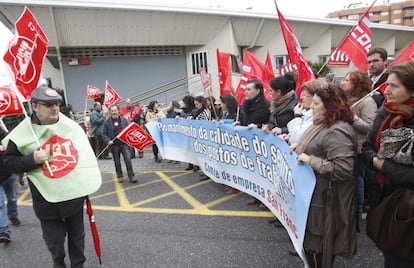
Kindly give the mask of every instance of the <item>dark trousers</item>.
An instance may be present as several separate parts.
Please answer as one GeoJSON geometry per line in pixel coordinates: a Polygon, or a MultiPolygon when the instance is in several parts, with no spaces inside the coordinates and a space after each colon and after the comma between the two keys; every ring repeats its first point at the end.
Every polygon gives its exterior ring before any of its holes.
{"type": "Polygon", "coordinates": [[[72,216],[64,218],[52,220],[40,220],[44,240],[48,249],[52,255],[52,258],[55,264],[64,264],[65,252],[64,246],[66,233],[68,237],[68,249],[71,266],[73,268],[82,268],[86,259],[84,255],[85,240],[84,223],[84,216],[83,207],[80,207],[78,211],[72,216]]]}
{"type": "Polygon", "coordinates": [[[154,156],[158,156],[159,150],[156,144],[153,144],[152,147],[152,149],[154,156]]]}
{"type": "Polygon", "coordinates": [[[111,151],[112,153],[115,166],[115,170],[118,178],[123,177],[123,173],[121,165],[120,158],[121,154],[122,154],[125,164],[127,171],[128,178],[130,178],[134,177],[134,174],[131,161],[130,150],[128,145],[124,144],[113,144],[111,147],[111,151]]]}
{"type": "Polygon", "coordinates": [[[404,260],[397,256],[392,254],[386,253],[385,252],[383,253],[384,257],[384,267],[387,268],[414,268],[414,262],[411,262],[404,260]]]}

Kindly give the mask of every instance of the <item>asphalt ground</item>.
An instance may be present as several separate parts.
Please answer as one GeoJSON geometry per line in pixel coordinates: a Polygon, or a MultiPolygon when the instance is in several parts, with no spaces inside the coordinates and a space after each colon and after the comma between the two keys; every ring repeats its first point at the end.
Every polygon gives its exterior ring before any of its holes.
{"type": "MultiPolygon", "coordinates": [[[[99,191],[91,196],[100,237],[103,267],[303,267],[302,261],[298,258],[287,254],[293,247],[286,232],[281,228],[276,228],[267,221],[273,217],[269,211],[261,210],[256,206],[246,206],[247,195],[242,193],[229,195],[224,192],[225,186],[215,183],[211,180],[200,181],[200,172],[185,171],[186,163],[168,163],[167,159],[160,163],[155,163],[151,151],[146,151],[143,159],[133,159],[133,167],[139,181],[136,185],[126,180],[121,184],[116,181],[113,160],[98,160],[103,178],[103,184],[99,191]]],[[[17,227],[12,226],[12,242],[0,245],[0,267],[31,267],[35,268],[52,267],[52,261],[43,241],[39,222],[32,211],[30,194],[27,184],[23,187],[19,187],[19,214],[22,224],[17,227]]],[[[352,260],[337,259],[334,267],[383,267],[383,257],[363,231],[358,236],[358,253],[352,260]]],[[[85,215],[86,241],[85,252],[87,259],[84,267],[101,267],[96,256],[86,213],[85,215]]]]}

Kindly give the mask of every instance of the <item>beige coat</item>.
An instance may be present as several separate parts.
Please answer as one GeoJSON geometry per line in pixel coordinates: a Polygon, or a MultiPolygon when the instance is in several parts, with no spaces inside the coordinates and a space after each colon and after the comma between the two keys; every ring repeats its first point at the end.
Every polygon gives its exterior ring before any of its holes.
{"type": "Polygon", "coordinates": [[[156,119],[166,118],[166,116],[162,110],[158,110],[157,112],[152,111],[148,109],[145,116],[145,121],[148,122],[152,121],[156,119]]]}
{"type": "MultiPolygon", "coordinates": [[[[357,205],[356,178],[353,171],[354,167],[354,159],[356,147],[355,142],[355,133],[353,128],[350,124],[343,122],[338,122],[327,129],[322,129],[310,142],[305,151],[310,157],[310,165],[315,172],[316,178],[316,185],[313,194],[309,211],[305,234],[304,245],[305,249],[309,252],[322,253],[324,257],[331,255],[335,255],[350,258],[356,253],[356,211],[357,205]]],[[[330,267],[331,263],[328,260],[323,267],[330,267]]]]}
{"type": "Polygon", "coordinates": [[[377,105],[375,101],[372,97],[368,97],[353,108],[354,116],[354,120],[353,127],[356,132],[357,136],[357,153],[360,154],[362,149],[362,145],[365,141],[368,133],[371,129],[375,118],[377,109],[377,105]]]}

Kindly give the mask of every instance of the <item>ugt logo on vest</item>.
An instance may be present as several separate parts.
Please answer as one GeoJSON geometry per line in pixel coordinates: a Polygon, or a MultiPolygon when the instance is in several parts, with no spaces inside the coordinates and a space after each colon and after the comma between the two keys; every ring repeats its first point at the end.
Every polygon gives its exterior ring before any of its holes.
{"type": "Polygon", "coordinates": [[[54,135],[41,146],[50,156],[49,163],[54,174],[53,178],[50,175],[45,164],[42,165],[43,175],[49,178],[54,179],[58,179],[64,176],[73,171],[77,164],[79,160],[79,155],[77,150],[74,146],[71,140],[66,139],[57,135],[54,135]]]}

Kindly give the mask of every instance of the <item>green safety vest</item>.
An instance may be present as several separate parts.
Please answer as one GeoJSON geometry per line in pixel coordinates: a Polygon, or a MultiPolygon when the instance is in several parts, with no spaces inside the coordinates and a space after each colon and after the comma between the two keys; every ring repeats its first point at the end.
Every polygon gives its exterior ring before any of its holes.
{"type": "Polygon", "coordinates": [[[54,174],[51,176],[45,164],[42,165],[35,169],[28,172],[28,177],[47,201],[54,203],[73,199],[91,194],[97,191],[102,183],[102,179],[96,158],[88,140],[82,128],[75,122],[61,113],[60,112],[58,122],[54,124],[44,125],[32,124],[29,117],[24,120],[2,141],[5,147],[10,139],[13,141],[21,154],[26,155],[32,154],[38,147],[33,134],[30,129],[29,124],[31,124],[40,144],[42,148],[49,152],[49,163],[54,174]]]}

